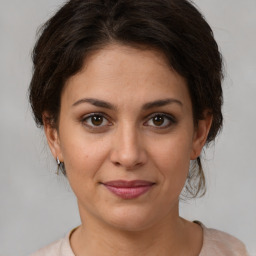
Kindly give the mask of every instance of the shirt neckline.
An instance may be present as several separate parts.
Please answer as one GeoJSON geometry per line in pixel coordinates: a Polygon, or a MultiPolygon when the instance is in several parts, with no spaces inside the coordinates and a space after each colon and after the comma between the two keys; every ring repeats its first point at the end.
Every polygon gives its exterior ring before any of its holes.
{"type": "MultiPolygon", "coordinates": [[[[61,251],[63,256],[77,256],[74,253],[72,249],[70,240],[71,236],[73,233],[79,226],[78,226],[74,228],[65,236],[65,237],[61,247],[61,251]],[[68,254],[65,254],[66,253],[68,254]]],[[[203,223],[197,220],[194,220],[193,223],[197,224],[202,228],[203,236],[203,241],[202,246],[200,252],[198,256],[202,256],[203,255],[206,241],[206,234],[205,230],[206,228],[203,223]]]]}

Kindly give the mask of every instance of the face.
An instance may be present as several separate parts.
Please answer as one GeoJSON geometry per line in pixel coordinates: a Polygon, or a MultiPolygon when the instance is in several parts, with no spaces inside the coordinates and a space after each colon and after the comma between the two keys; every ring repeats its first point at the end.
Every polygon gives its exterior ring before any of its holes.
{"type": "Polygon", "coordinates": [[[195,130],[193,122],[191,101],[185,80],[169,67],[165,58],[161,53],[153,50],[142,50],[120,45],[110,45],[88,57],[82,70],[68,80],[63,90],[61,98],[61,107],[58,132],[45,123],[45,130],[51,150],[56,159],[57,155],[65,165],[68,179],[78,201],[81,219],[90,218],[100,223],[128,230],[140,230],[161,222],[161,220],[178,216],[178,199],[187,177],[190,161],[198,156],[205,142],[210,125],[210,119],[201,120],[195,130]]]}

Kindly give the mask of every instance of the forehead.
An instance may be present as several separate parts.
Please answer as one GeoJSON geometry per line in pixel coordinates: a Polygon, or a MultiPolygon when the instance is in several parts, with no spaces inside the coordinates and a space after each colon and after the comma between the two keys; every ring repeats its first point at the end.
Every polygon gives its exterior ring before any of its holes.
{"type": "Polygon", "coordinates": [[[103,98],[104,100],[115,101],[118,105],[118,100],[122,103],[128,100],[130,104],[135,101],[152,101],[158,98],[175,97],[183,101],[190,101],[190,99],[185,79],[183,78],[172,69],[163,53],[154,49],[140,49],[128,46],[120,45],[110,45],[89,55],[85,60],[83,68],[80,72],[68,79],[63,92],[63,98],[71,103],[76,101],[83,97],[103,98]]]}

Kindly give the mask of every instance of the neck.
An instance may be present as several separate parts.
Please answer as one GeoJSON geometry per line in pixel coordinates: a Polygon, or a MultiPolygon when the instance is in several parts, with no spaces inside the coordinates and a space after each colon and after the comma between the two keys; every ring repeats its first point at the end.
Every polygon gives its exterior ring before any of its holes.
{"type": "MultiPolygon", "coordinates": [[[[153,256],[158,255],[164,256],[175,255],[193,255],[191,252],[192,241],[189,234],[191,229],[191,223],[179,217],[178,211],[172,213],[154,225],[140,230],[132,231],[114,227],[100,221],[87,214],[81,214],[81,208],[80,211],[82,224],[74,233],[71,237],[71,245],[75,255],[80,255],[84,256],[89,255],[99,255],[103,256],[116,255],[128,256],[141,255],[153,256]]],[[[197,247],[197,251],[195,254],[199,252],[197,247]]]]}

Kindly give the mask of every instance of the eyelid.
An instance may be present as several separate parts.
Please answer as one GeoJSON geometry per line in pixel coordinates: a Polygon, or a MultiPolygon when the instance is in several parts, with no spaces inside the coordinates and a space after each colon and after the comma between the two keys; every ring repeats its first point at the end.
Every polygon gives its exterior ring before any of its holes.
{"type": "Polygon", "coordinates": [[[111,120],[110,122],[110,117],[104,113],[100,112],[94,112],[83,116],[82,117],[80,121],[87,127],[91,128],[92,129],[99,129],[107,126],[111,126],[112,124],[111,120]],[[107,125],[93,126],[85,123],[86,119],[88,119],[94,116],[100,116],[107,120],[108,122],[108,124],[107,125]]]}
{"type": "MultiPolygon", "coordinates": [[[[148,126],[159,129],[162,129],[167,128],[177,123],[177,119],[172,115],[164,112],[156,112],[149,115],[145,118],[147,120],[143,122],[143,125],[148,126]],[[145,124],[147,123],[153,118],[157,116],[161,116],[167,119],[168,119],[169,123],[168,125],[161,126],[153,125],[149,125],[145,124]]],[[[91,129],[98,129],[113,125],[114,124],[110,121],[111,119],[107,114],[100,112],[92,112],[81,117],[80,122],[81,122],[87,127],[91,129]],[[94,116],[100,116],[107,120],[108,123],[104,125],[94,126],[87,123],[86,124],[86,119],[88,119],[94,116]]]]}
{"type": "MultiPolygon", "coordinates": [[[[146,118],[146,122],[144,122],[144,125],[148,122],[153,118],[157,116],[161,116],[168,119],[170,123],[170,124],[163,126],[152,126],[154,128],[161,129],[167,128],[171,126],[172,125],[177,123],[177,121],[175,117],[173,115],[162,112],[157,112],[152,114],[151,114],[146,118]]],[[[151,125],[145,125],[147,126],[151,126],[151,125]]]]}

